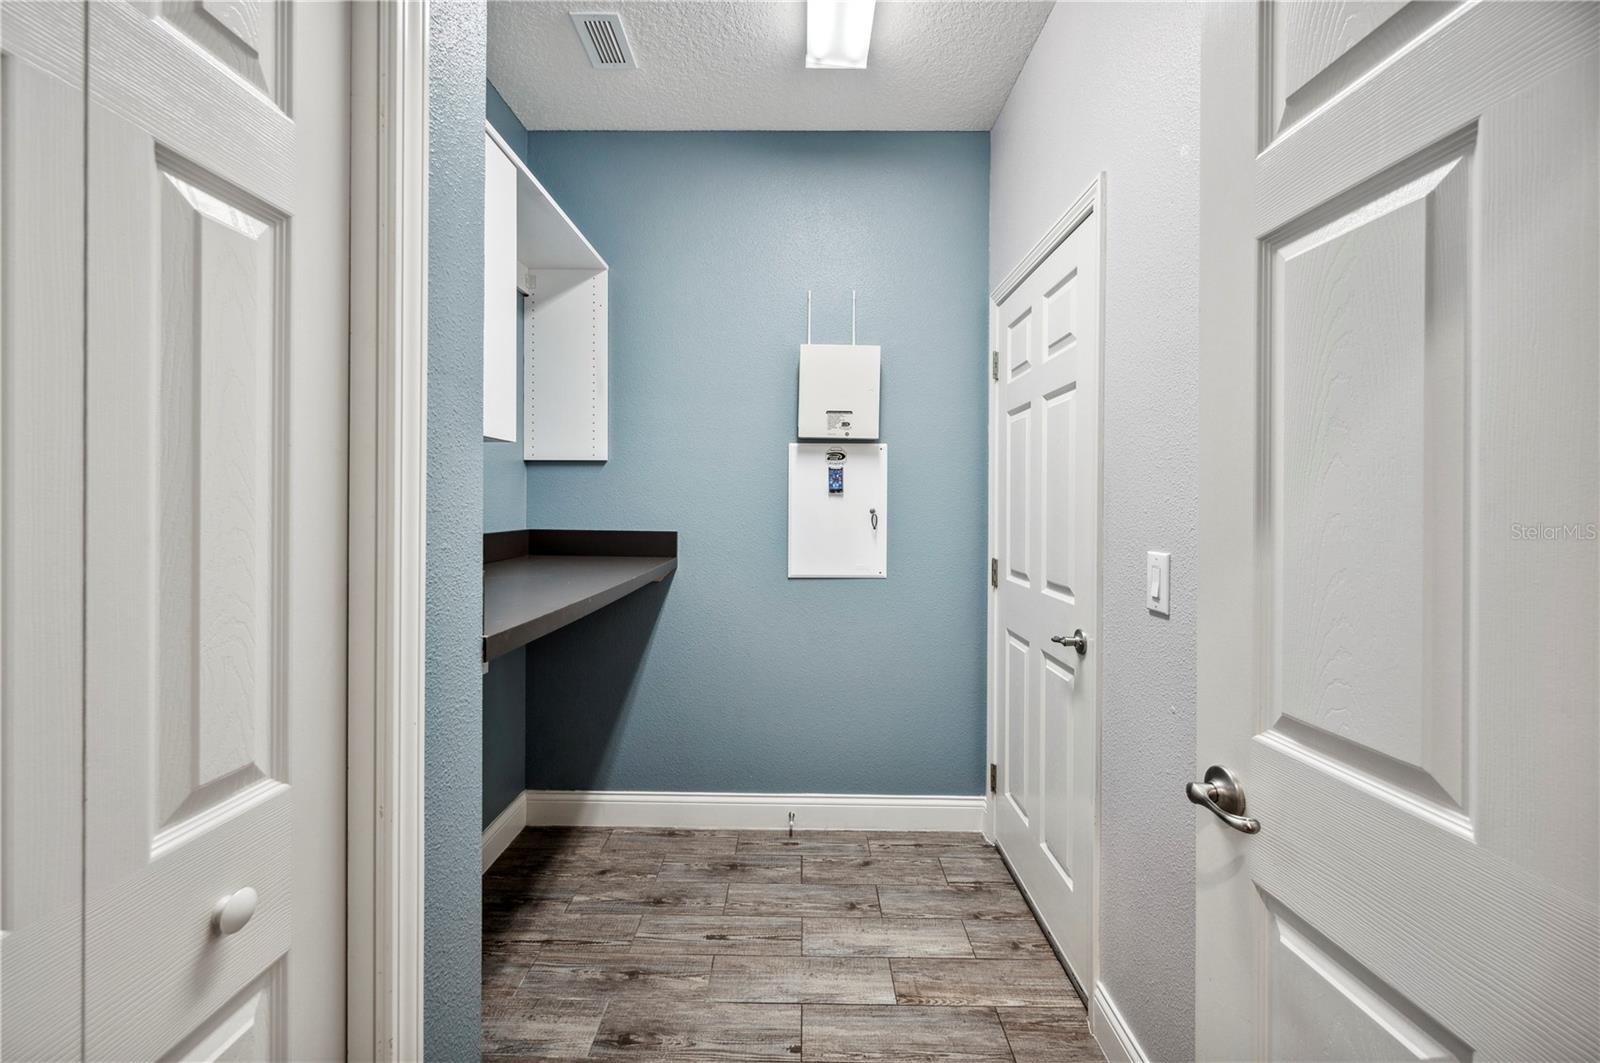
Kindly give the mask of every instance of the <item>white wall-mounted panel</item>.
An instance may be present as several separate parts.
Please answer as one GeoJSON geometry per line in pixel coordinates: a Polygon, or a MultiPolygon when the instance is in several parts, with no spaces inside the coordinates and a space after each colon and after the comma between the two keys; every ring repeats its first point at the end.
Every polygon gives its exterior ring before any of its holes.
{"type": "Polygon", "coordinates": [[[608,457],[608,271],[534,268],[523,273],[528,292],[525,308],[525,460],[605,461],[608,457]]]}
{"type": "Polygon", "coordinates": [[[518,199],[516,166],[492,137],[486,136],[484,267],[483,437],[487,440],[515,442],[517,435],[518,407],[516,359],[517,327],[514,310],[519,278],[517,254],[518,199]]]}
{"type": "Polygon", "coordinates": [[[881,348],[876,345],[832,344],[806,344],[801,346],[798,394],[797,435],[803,439],[840,439],[873,440],[879,437],[880,382],[881,348]]]}
{"type": "Polygon", "coordinates": [[[789,443],[789,578],[885,578],[887,573],[887,444],[826,444],[789,443]]]}

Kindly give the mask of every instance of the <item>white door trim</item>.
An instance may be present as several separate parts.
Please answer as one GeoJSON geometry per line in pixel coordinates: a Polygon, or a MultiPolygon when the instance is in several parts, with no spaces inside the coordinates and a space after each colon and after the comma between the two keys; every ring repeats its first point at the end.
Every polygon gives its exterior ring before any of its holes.
{"type": "MultiPolygon", "coordinates": [[[[1062,215],[1021,259],[990,291],[991,302],[996,305],[1002,303],[1091,213],[1099,213],[1103,220],[1104,200],[1104,172],[1096,176],[1062,215]]],[[[1102,266],[1104,254],[1104,229],[1101,238],[1102,266]]]]}
{"type": "MultiPolygon", "coordinates": [[[[1093,178],[1068,208],[1024,256],[990,291],[990,331],[986,361],[991,365],[998,347],[998,306],[1091,214],[1100,218],[1098,260],[1100,273],[1099,304],[1092,309],[1099,317],[1097,420],[1094,497],[1096,539],[1095,618],[1089,641],[1097,679],[1103,677],[1104,595],[1103,591],[1104,551],[1104,381],[1106,260],[1105,177],[1103,170],[1093,178]]],[[[1096,681],[1093,711],[1095,752],[1093,858],[1093,899],[1091,921],[1092,958],[1090,971],[1073,973],[1083,986],[1099,985],[1101,945],[1101,775],[1099,751],[1102,747],[1102,682],[1096,681]]],[[[998,483],[996,479],[998,436],[1000,421],[998,375],[990,371],[988,407],[988,555],[985,559],[985,580],[991,559],[997,556],[998,483]]],[[[987,602],[986,659],[988,663],[986,728],[990,765],[998,761],[998,671],[994,663],[997,632],[997,592],[991,581],[987,602]]],[[[986,798],[984,833],[992,841],[996,839],[995,796],[991,791],[986,798]]],[[[1059,942],[1051,941],[1058,956],[1066,955],[1059,942]]],[[[1027,891],[1019,879],[1018,886],[1026,896],[1027,891]]]]}
{"type": "Polygon", "coordinates": [[[353,51],[351,193],[351,397],[350,452],[347,1012],[347,1046],[350,1059],[405,1060],[422,1058],[423,839],[428,157],[427,0],[352,5],[353,51]]]}

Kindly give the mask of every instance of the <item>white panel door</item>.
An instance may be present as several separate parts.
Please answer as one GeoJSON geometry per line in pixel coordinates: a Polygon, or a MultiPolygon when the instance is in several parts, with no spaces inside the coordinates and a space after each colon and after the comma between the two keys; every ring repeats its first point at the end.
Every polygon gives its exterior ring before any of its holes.
{"type": "Polygon", "coordinates": [[[1589,1059],[1600,1055],[1600,927],[1597,514],[1600,509],[1600,261],[1600,5],[1300,3],[1216,6],[1207,13],[1203,87],[1201,608],[1197,776],[1215,764],[1236,774],[1260,833],[1240,833],[1206,810],[1197,814],[1197,1047],[1201,1057],[1226,1060],[1589,1059]]]}
{"type": "Polygon", "coordinates": [[[76,1059],[80,1051],[82,868],[82,593],[83,253],[83,5],[6,3],[0,10],[0,397],[0,1013],[0,1060],[76,1059]]]}
{"type": "Polygon", "coordinates": [[[347,373],[348,10],[329,3],[88,4],[89,82],[87,458],[85,1048],[91,1058],[325,1059],[343,1053],[343,826],[347,373]],[[258,895],[252,919],[226,936],[211,924],[218,899],[248,888],[258,895]]]}
{"type": "Polygon", "coordinates": [[[1094,843],[1097,765],[1098,425],[1100,217],[1092,211],[998,307],[996,483],[998,551],[996,642],[991,648],[996,685],[997,751],[996,840],[1081,986],[1093,978],[1094,843]],[[1079,632],[1087,640],[1085,653],[1066,642],[1079,632]]]}

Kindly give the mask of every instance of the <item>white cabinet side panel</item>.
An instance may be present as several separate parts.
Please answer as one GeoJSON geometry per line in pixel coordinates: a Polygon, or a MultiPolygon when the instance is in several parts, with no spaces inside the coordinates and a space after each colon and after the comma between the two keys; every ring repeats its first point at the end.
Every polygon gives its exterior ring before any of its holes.
{"type": "Polygon", "coordinates": [[[887,444],[826,444],[790,443],[789,452],[788,574],[790,578],[885,578],[887,574],[887,444]],[[842,470],[842,491],[830,492],[830,466],[842,470]],[[844,460],[829,460],[829,453],[844,454],[844,460]]]}
{"type": "Polygon", "coordinates": [[[518,406],[516,383],[517,329],[515,311],[518,278],[517,241],[517,175],[514,165],[492,138],[486,137],[484,271],[483,437],[487,440],[516,441],[518,406]]]}
{"type": "Polygon", "coordinates": [[[608,457],[608,273],[579,270],[534,270],[528,275],[531,285],[525,310],[525,460],[605,461],[608,457]]]}

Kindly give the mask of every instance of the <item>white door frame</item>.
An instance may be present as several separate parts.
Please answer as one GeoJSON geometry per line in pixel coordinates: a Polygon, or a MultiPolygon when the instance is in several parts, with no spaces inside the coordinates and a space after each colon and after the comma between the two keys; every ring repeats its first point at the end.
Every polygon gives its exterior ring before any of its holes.
{"type": "Polygon", "coordinates": [[[426,495],[428,109],[428,0],[352,5],[351,287],[349,617],[347,848],[347,1050],[351,1059],[410,1060],[422,1058],[424,680],[426,495]]]}
{"type": "MultiPolygon", "coordinates": [[[[985,837],[992,842],[996,839],[996,796],[991,782],[998,749],[998,709],[996,655],[998,594],[990,576],[997,553],[998,487],[996,475],[1000,418],[996,362],[999,347],[998,306],[1084,221],[1094,214],[1100,220],[1097,262],[1100,272],[1099,303],[1092,309],[1099,319],[1097,421],[1094,496],[1096,613],[1089,643],[1097,679],[1093,709],[1095,754],[1094,795],[1092,942],[1091,970],[1081,973],[1088,983],[1076,986],[1087,1005],[1098,984],[1100,958],[1100,779],[1102,655],[1101,646],[1104,627],[1103,564],[1104,327],[1105,273],[1105,173],[1099,172],[1051,227],[989,293],[989,339],[984,368],[988,383],[988,549],[984,577],[988,584],[986,638],[986,663],[987,741],[985,837]]],[[[1050,940],[1059,960],[1064,954],[1055,941],[1050,940]]],[[[1033,903],[1019,881],[1018,885],[1031,907],[1033,903]]]]}

